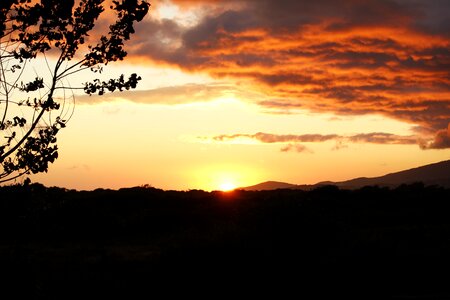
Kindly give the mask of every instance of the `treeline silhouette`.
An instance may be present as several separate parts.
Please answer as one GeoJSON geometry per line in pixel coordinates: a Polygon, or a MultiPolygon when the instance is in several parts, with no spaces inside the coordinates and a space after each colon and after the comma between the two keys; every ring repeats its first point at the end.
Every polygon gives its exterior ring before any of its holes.
{"type": "Polygon", "coordinates": [[[0,187],[0,258],[3,292],[35,299],[69,299],[88,295],[99,298],[121,295],[130,298],[132,294],[164,292],[166,296],[178,293],[200,295],[210,293],[211,298],[220,295],[268,295],[339,295],[348,297],[409,299],[450,297],[448,286],[450,258],[450,190],[421,184],[403,185],[393,189],[370,186],[355,190],[345,190],[332,186],[325,186],[309,191],[294,190],[211,192],[197,190],[185,191],[165,191],[147,186],[114,190],[75,191],[36,184],[0,187]]]}

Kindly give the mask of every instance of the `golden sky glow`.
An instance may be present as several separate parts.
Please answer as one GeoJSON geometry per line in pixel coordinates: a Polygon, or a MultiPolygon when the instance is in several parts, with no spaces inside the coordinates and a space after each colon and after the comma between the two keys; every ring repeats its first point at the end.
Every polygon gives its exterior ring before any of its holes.
{"type": "MultiPolygon", "coordinates": [[[[450,21],[450,5],[449,1],[429,0],[307,1],[287,0],[152,1],[152,9],[128,45],[129,55],[125,61],[107,66],[105,76],[113,77],[121,73],[138,73],[143,78],[137,90],[102,96],[77,96],[74,116],[59,137],[60,158],[50,168],[49,173],[32,177],[45,184],[81,189],[110,188],[147,184],[166,189],[222,189],[255,184],[268,179],[300,184],[331,180],[342,180],[362,176],[375,176],[450,158],[450,21]]],[[[73,82],[83,82],[84,77],[78,77],[73,82]]]]}

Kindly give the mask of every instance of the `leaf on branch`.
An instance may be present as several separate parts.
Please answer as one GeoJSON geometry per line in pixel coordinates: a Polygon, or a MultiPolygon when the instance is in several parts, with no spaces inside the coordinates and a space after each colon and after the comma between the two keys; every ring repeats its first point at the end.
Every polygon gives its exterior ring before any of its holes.
{"type": "Polygon", "coordinates": [[[112,92],[116,90],[122,91],[136,88],[137,84],[142,78],[133,72],[130,76],[126,82],[123,74],[117,79],[111,79],[108,81],[101,81],[98,79],[96,79],[92,82],[85,82],[84,92],[90,95],[94,94],[103,95],[105,92],[105,90],[112,92]]]}
{"type": "Polygon", "coordinates": [[[14,124],[13,122],[13,126],[15,126],[19,125],[20,127],[24,127],[26,123],[27,122],[25,118],[16,116],[13,118],[14,124]]]}
{"type": "Polygon", "coordinates": [[[38,90],[39,89],[44,88],[43,79],[43,78],[36,77],[34,81],[25,84],[24,85],[22,81],[21,85],[20,90],[25,92],[29,92],[38,90]]]}
{"type": "Polygon", "coordinates": [[[12,73],[15,73],[16,69],[20,69],[18,70],[22,69],[21,65],[17,64],[16,64],[12,66],[10,70],[12,73]]]}
{"type": "Polygon", "coordinates": [[[8,141],[7,142],[8,146],[10,144],[12,140],[16,137],[16,132],[12,132],[11,136],[5,136],[5,139],[6,137],[8,141]]]}

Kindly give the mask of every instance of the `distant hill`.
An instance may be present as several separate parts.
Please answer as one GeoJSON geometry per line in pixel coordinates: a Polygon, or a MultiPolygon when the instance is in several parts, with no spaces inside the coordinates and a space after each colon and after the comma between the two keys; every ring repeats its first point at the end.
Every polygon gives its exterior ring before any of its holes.
{"type": "Polygon", "coordinates": [[[273,181],[267,181],[262,183],[261,183],[251,186],[240,188],[241,190],[254,191],[277,190],[275,189],[309,189],[313,186],[309,185],[297,185],[288,183],[273,181]]]}
{"type": "Polygon", "coordinates": [[[385,175],[384,176],[368,178],[364,177],[352,179],[347,181],[337,182],[328,182],[318,183],[318,185],[331,184],[346,188],[357,188],[369,185],[374,185],[394,187],[403,184],[407,184],[417,182],[422,182],[426,185],[437,185],[450,188],[450,160],[440,162],[402,171],[385,175]]]}
{"type": "Polygon", "coordinates": [[[241,188],[244,190],[263,190],[286,189],[300,189],[309,190],[312,188],[325,185],[335,185],[342,188],[353,189],[373,185],[392,187],[398,186],[402,184],[408,184],[416,182],[422,182],[426,185],[436,185],[450,188],[450,160],[440,162],[402,171],[388,174],[378,177],[362,177],[340,182],[336,182],[328,181],[320,182],[314,185],[297,185],[283,182],[269,181],[252,186],[241,188]]]}

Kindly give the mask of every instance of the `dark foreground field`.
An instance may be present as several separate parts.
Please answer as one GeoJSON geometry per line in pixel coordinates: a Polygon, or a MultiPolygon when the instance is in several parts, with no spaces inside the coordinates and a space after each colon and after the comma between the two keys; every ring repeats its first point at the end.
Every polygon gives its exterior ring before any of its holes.
{"type": "Polygon", "coordinates": [[[126,299],[158,299],[176,295],[214,299],[224,297],[235,298],[265,296],[276,299],[305,297],[301,299],[343,296],[362,299],[449,299],[450,293],[450,190],[416,184],[392,189],[369,187],[354,191],[343,190],[330,186],[307,192],[296,190],[281,190],[260,192],[236,191],[231,193],[194,191],[180,192],[160,190],[146,187],[86,192],[78,192],[32,184],[28,186],[0,187],[0,298],[51,299],[109,299],[119,297],[126,299]]]}

